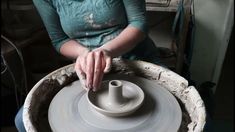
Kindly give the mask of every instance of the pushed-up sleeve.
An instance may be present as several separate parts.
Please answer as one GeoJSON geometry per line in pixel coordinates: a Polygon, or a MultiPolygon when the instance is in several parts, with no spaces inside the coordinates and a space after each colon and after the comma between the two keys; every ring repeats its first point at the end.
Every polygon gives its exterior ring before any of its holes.
{"type": "Polygon", "coordinates": [[[127,17],[129,26],[132,26],[140,30],[145,33],[147,33],[147,28],[146,15],[146,11],[145,0],[123,0],[124,5],[126,10],[127,17]]]}
{"type": "Polygon", "coordinates": [[[50,0],[33,0],[33,2],[38,12],[39,13],[48,33],[53,45],[58,52],[60,51],[60,47],[66,42],[70,40],[69,38],[64,32],[61,26],[61,25],[58,13],[57,13],[55,8],[53,6],[50,0]]]}

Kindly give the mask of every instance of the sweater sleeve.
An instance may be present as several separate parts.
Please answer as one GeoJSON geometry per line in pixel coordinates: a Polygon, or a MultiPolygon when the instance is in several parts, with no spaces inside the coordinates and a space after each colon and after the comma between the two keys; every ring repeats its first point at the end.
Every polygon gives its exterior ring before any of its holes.
{"type": "Polygon", "coordinates": [[[146,14],[145,0],[123,0],[124,5],[126,10],[127,17],[129,26],[132,26],[140,30],[145,33],[147,33],[147,29],[146,14]]]}
{"type": "Polygon", "coordinates": [[[33,0],[33,2],[38,12],[41,17],[42,20],[51,40],[53,45],[58,52],[60,51],[60,47],[66,42],[70,40],[70,39],[64,32],[61,26],[59,17],[57,13],[55,8],[53,7],[52,3],[48,0],[33,0]]]}

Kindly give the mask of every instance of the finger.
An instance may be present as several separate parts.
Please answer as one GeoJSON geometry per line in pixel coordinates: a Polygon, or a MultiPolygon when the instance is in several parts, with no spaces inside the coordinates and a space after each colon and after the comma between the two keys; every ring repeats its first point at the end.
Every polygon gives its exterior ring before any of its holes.
{"type": "Polygon", "coordinates": [[[95,66],[94,70],[93,83],[93,91],[97,91],[99,83],[100,83],[99,80],[100,82],[103,73],[102,66],[102,59],[101,52],[99,51],[97,52],[95,52],[95,66]]]}
{"type": "Polygon", "coordinates": [[[102,80],[104,75],[104,71],[106,64],[105,57],[104,59],[104,54],[101,54],[102,62],[102,70],[101,68],[102,74],[101,72],[100,77],[98,81],[99,82],[97,88],[97,90],[101,88],[102,80]]]}
{"type": "Polygon", "coordinates": [[[79,58],[79,62],[81,69],[82,72],[86,74],[86,64],[87,66],[86,61],[86,55],[85,57],[81,57],[79,58]]]}
{"type": "Polygon", "coordinates": [[[98,82],[96,91],[101,88],[102,81],[104,73],[102,72],[100,75],[98,82]]]}
{"type": "Polygon", "coordinates": [[[75,65],[75,70],[79,78],[79,79],[83,79],[84,81],[85,77],[85,74],[82,69],[81,66],[80,62],[79,64],[79,59],[77,59],[75,65]],[[84,76],[81,76],[82,75],[84,76]]]}
{"type": "Polygon", "coordinates": [[[86,63],[87,61],[86,72],[86,86],[91,89],[92,87],[93,81],[94,67],[94,52],[90,52],[87,57],[86,63]]]}
{"type": "Polygon", "coordinates": [[[77,62],[79,61],[76,61],[75,66],[75,70],[78,77],[80,81],[82,87],[86,89],[85,83],[86,77],[85,79],[85,74],[86,73],[82,72],[81,68],[80,63],[77,62]]]}
{"type": "Polygon", "coordinates": [[[81,70],[81,68],[79,64],[75,66],[75,69],[76,73],[80,80],[83,79],[84,81],[85,77],[81,75],[85,75],[84,74],[81,70]]]}
{"type": "Polygon", "coordinates": [[[86,84],[86,77],[87,79],[86,74],[86,56],[82,56],[77,59],[78,62],[76,63],[80,64],[77,66],[79,66],[80,74],[82,78],[81,82],[83,86],[84,84],[85,88],[89,88],[88,87],[86,84]]]}
{"type": "Polygon", "coordinates": [[[100,87],[101,89],[102,80],[104,75],[104,71],[106,64],[106,63],[103,52],[101,52],[101,58],[102,62],[100,63],[102,63],[101,67],[101,71],[102,71],[99,78],[97,87],[97,91],[100,87]]]}
{"type": "Polygon", "coordinates": [[[105,67],[104,72],[106,73],[110,71],[111,69],[112,60],[111,57],[107,57],[106,59],[105,57],[105,67]]]}
{"type": "Polygon", "coordinates": [[[103,72],[106,66],[106,61],[104,55],[104,54],[105,53],[101,52],[102,63],[102,67],[101,65],[102,69],[101,67],[102,70],[103,72]]]}
{"type": "Polygon", "coordinates": [[[112,58],[110,56],[107,51],[102,51],[104,60],[105,62],[104,73],[106,73],[110,71],[111,69],[112,58]]]}

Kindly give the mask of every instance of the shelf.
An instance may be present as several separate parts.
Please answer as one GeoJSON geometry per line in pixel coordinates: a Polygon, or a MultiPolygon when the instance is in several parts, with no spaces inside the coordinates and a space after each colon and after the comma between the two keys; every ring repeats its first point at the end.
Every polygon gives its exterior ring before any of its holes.
{"type": "Polygon", "coordinates": [[[149,22],[149,34],[150,38],[154,41],[155,45],[157,46],[160,53],[156,53],[159,58],[160,63],[164,65],[173,70],[177,69],[176,68],[176,57],[175,52],[172,48],[173,42],[173,38],[171,34],[171,29],[175,14],[176,13],[166,13],[160,12],[162,13],[149,13],[147,14],[148,18],[151,18],[149,22]],[[168,56],[170,57],[167,57],[168,56]]]}
{"type": "MultiPolygon", "coordinates": [[[[154,11],[169,12],[176,12],[179,4],[181,0],[146,0],[146,10],[149,11],[154,11]]],[[[184,0],[184,6],[186,7],[190,6],[190,0],[184,0]]]]}
{"type": "MultiPolygon", "coordinates": [[[[186,44],[186,40],[188,28],[188,26],[190,18],[191,0],[184,0],[184,17],[183,28],[179,31],[179,35],[177,37],[177,47],[172,36],[171,30],[172,24],[167,26],[166,27],[167,23],[173,22],[175,20],[174,19],[170,21],[166,22],[166,21],[160,23],[155,26],[150,27],[151,30],[150,30],[149,34],[150,36],[158,47],[164,47],[171,50],[172,51],[176,54],[173,59],[174,59],[175,63],[171,63],[174,67],[173,66],[174,71],[180,74],[182,72],[183,64],[185,59],[184,56],[184,52],[186,44]]],[[[161,12],[162,13],[170,12],[171,13],[176,13],[180,2],[182,1],[180,0],[146,0],[146,8],[147,12],[157,13],[161,12]]],[[[154,17],[150,17],[151,19],[149,20],[155,19],[154,17]]],[[[171,64],[165,64],[168,66],[171,64]]],[[[158,15],[155,16],[158,17],[158,15]]]]}
{"type": "MultiPolygon", "coordinates": [[[[159,14],[155,14],[157,15],[151,14],[150,13],[148,17],[152,18],[151,19],[151,22],[149,24],[149,35],[154,42],[157,47],[162,47],[171,49],[173,40],[172,33],[172,26],[175,14],[168,14],[167,16],[160,18],[163,15],[159,14]]],[[[165,15],[167,14],[162,14],[165,15]]]]}

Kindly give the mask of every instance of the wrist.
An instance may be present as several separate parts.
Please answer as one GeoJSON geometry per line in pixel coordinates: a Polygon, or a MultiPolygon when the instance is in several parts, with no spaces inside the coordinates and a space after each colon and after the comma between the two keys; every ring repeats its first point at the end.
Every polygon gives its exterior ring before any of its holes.
{"type": "Polygon", "coordinates": [[[79,56],[86,53],[90,52],[91,51],[87,48],[82,46],[78,48],[77,52],[78,56],[79,56]]]}
{"type": "Polygon", "coordinates": [[[113,57],[112,50],[108,48],[101,46],[101,47],[94,49],[94,51],[98,51],[98,50],[106,52],[112,59],[113,57]]]}

